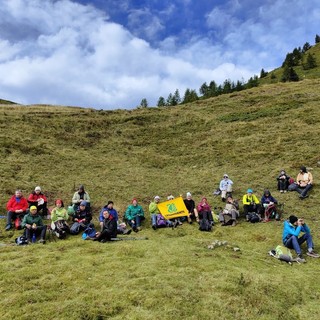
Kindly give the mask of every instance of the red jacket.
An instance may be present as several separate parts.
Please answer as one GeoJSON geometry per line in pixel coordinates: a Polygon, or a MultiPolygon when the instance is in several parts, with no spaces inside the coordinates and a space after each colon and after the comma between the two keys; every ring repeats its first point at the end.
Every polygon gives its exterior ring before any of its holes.
{"type": "Polygon", "coordinates": [[[37,194],[34,192],[35,193],[31,193],[28,198],[28,202],[31,203],[39,202],[38,201],[38,199],[42,198],[45,201],[43,202],[47,202],[47,200],[46,196],[42,193],[37,194]]]}
{"type": "Polygon", "coordinates": [[[7,210],[15,212],[17,210],[23,209],[21,210],[26,211],[28,208],[28,203],[26,199],[23,196],[21,197],[19,202],[16,201],[16,198],[14,194],[10,199],[7,204],[7,210]]]}

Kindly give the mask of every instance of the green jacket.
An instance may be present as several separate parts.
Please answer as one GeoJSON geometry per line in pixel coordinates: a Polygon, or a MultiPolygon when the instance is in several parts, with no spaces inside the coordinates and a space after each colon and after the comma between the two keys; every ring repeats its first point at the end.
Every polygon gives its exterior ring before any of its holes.
{"type": "Polygon", "coordinates": [[[144,216],[144,212],[141,206],[140,205],[132,206],[134,205],[129,205],[127,209],[126,208],[125,217],[128,220],[132,220],[137,216],[145,217],[144,216]]]}
{"type": "Polygon", "coordinates": [[[159,214],[160,212],[159,210],[156,202],[151,202],[149,206],[149,213],[152,214],[159,214]]]}
{"type": "Polygon", "coordinates": [[[21,224],[22,228],[25,228],[26,224],[30,224],[31,225],[36,224],[38,228],[39,227],[42,227],[44,225],[43,222],[42,218],[37,214],[33,215],[30,213],[28,214],[26,214],[23,219],[21,224]]]}
{"type": "Polygon", "coordinates": [[[57,207],[53,209],[51,213],[51,218],[52,222],[55,222],[59,220],[68,220],[69,216],[66,209],[62,207],[60,208],[57,207]]]}

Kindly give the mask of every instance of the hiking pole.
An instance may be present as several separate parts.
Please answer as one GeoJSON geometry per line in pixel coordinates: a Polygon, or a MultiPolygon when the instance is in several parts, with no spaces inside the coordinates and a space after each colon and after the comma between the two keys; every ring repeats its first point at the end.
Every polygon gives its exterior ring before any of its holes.
{"type": "Polygon", "coordinates": [[[112,238],[109,240],[114,241],[126,241],[130,240],[128,241],[133,240],[148,240],[148,237],[128,237],[124,238],[112,238]]]}

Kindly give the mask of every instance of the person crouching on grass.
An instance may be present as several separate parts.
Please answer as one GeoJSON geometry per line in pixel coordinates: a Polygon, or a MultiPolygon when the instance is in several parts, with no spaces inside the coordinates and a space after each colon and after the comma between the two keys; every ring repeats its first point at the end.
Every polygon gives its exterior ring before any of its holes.
{"type": "Polygon", "coordinates": [[[39,243],[45,243],[45,239],[47,226],[43,224],[43,221],[37,211],[37,207],[35,206],[31,206],[30,208],[30,212],[26,215],[25,215],[21,224],[22,228],[25,228],[25,235],[27,239],[28,243],[31,243],[34,235],[36,237],[40,235],[40,238],[39,243]]]}
{"type": "Polygon", "coordinates": [[[290,249],[294,249],[298,257],[298,262],[305,262],[302,255],[301,246],[302,243],[307,242],[307,249],[308,247],[307,255],[311,257],[318,258],[320,257],[314,250],[314,246],[310,230],[306,223],[305,224],[304,219],[298,219],[296,216],[292,215],[284,222],[283,236],[282,234],[283,243],[286,247],[290,249]],[[304,233],[300,238],[299,236],[301,232],[304,233]]]}

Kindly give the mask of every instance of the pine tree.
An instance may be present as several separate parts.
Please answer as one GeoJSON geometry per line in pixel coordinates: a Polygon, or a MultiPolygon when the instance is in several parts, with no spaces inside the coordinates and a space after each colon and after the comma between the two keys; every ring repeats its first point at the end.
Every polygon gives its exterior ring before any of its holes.
{"type": "Polygon", "coordinates": [[[198,100],[199,99],[197,94],[195,90],[191,90],[188,88],[187,88],[184,95],[182,103],[184,104],[187,103],[193,102],[198,100]]]}
{"type": "Polygon", "coordinates": [[[306,42],[303,47],[302,52],[304,53],[310,49],[311,47],[311,45],[307,42],[306,42]]]}
{"type": "Polygon", "coordinates": [[[317,67],[317,65],[315,57],[311,54],[309,53],[307,56],[306,62],[307,63],[303,64],[303,68],[306,70],[311,69],[317,67]]]}
{"type": "Polygon", "coordinates": [[[157,106],[160,107],[166,106],[166,102],[164,97],[160,96],[158,100],[157,106]]]}
{"type": "Polygon", "coordinates": [[[320,36],[317,34],[315,38],[315,42],[316,44],[320,42],[320,36]]]}
{"type": "Polygon", "coordinates": [[[263,78],[267,76],[268,72],[265,72],[264,69],[261,69],[260,76],[260,78],[263,78]]]}
{"type": "Polygon", "coordinates": [[[206,82],[202,84],[199,90],[200,94],[204,97],[206,98],[210,96],[210,89],[206,82]]]}
{"type": "Polygon", "coordinates": [[[174,94],[174,98],[176,105],[181,103],[181,101],[180,94],[178,89],[177,88],[174,94]]]}
{"type": "Polygon", "coordinates": [[[288,82],[295,81],[299,81],[299,78],[297,74],[293,68],[288,66],[285,66],[283,72],[281,79],[282,82],[285,82],[290,81],[288,82]]]}
{"type": "Polygon", "coordinates": [[[147,108],[148,107],[148,103],[146,98],[143,98],[140,103],[139,108],[147,108]]]}

